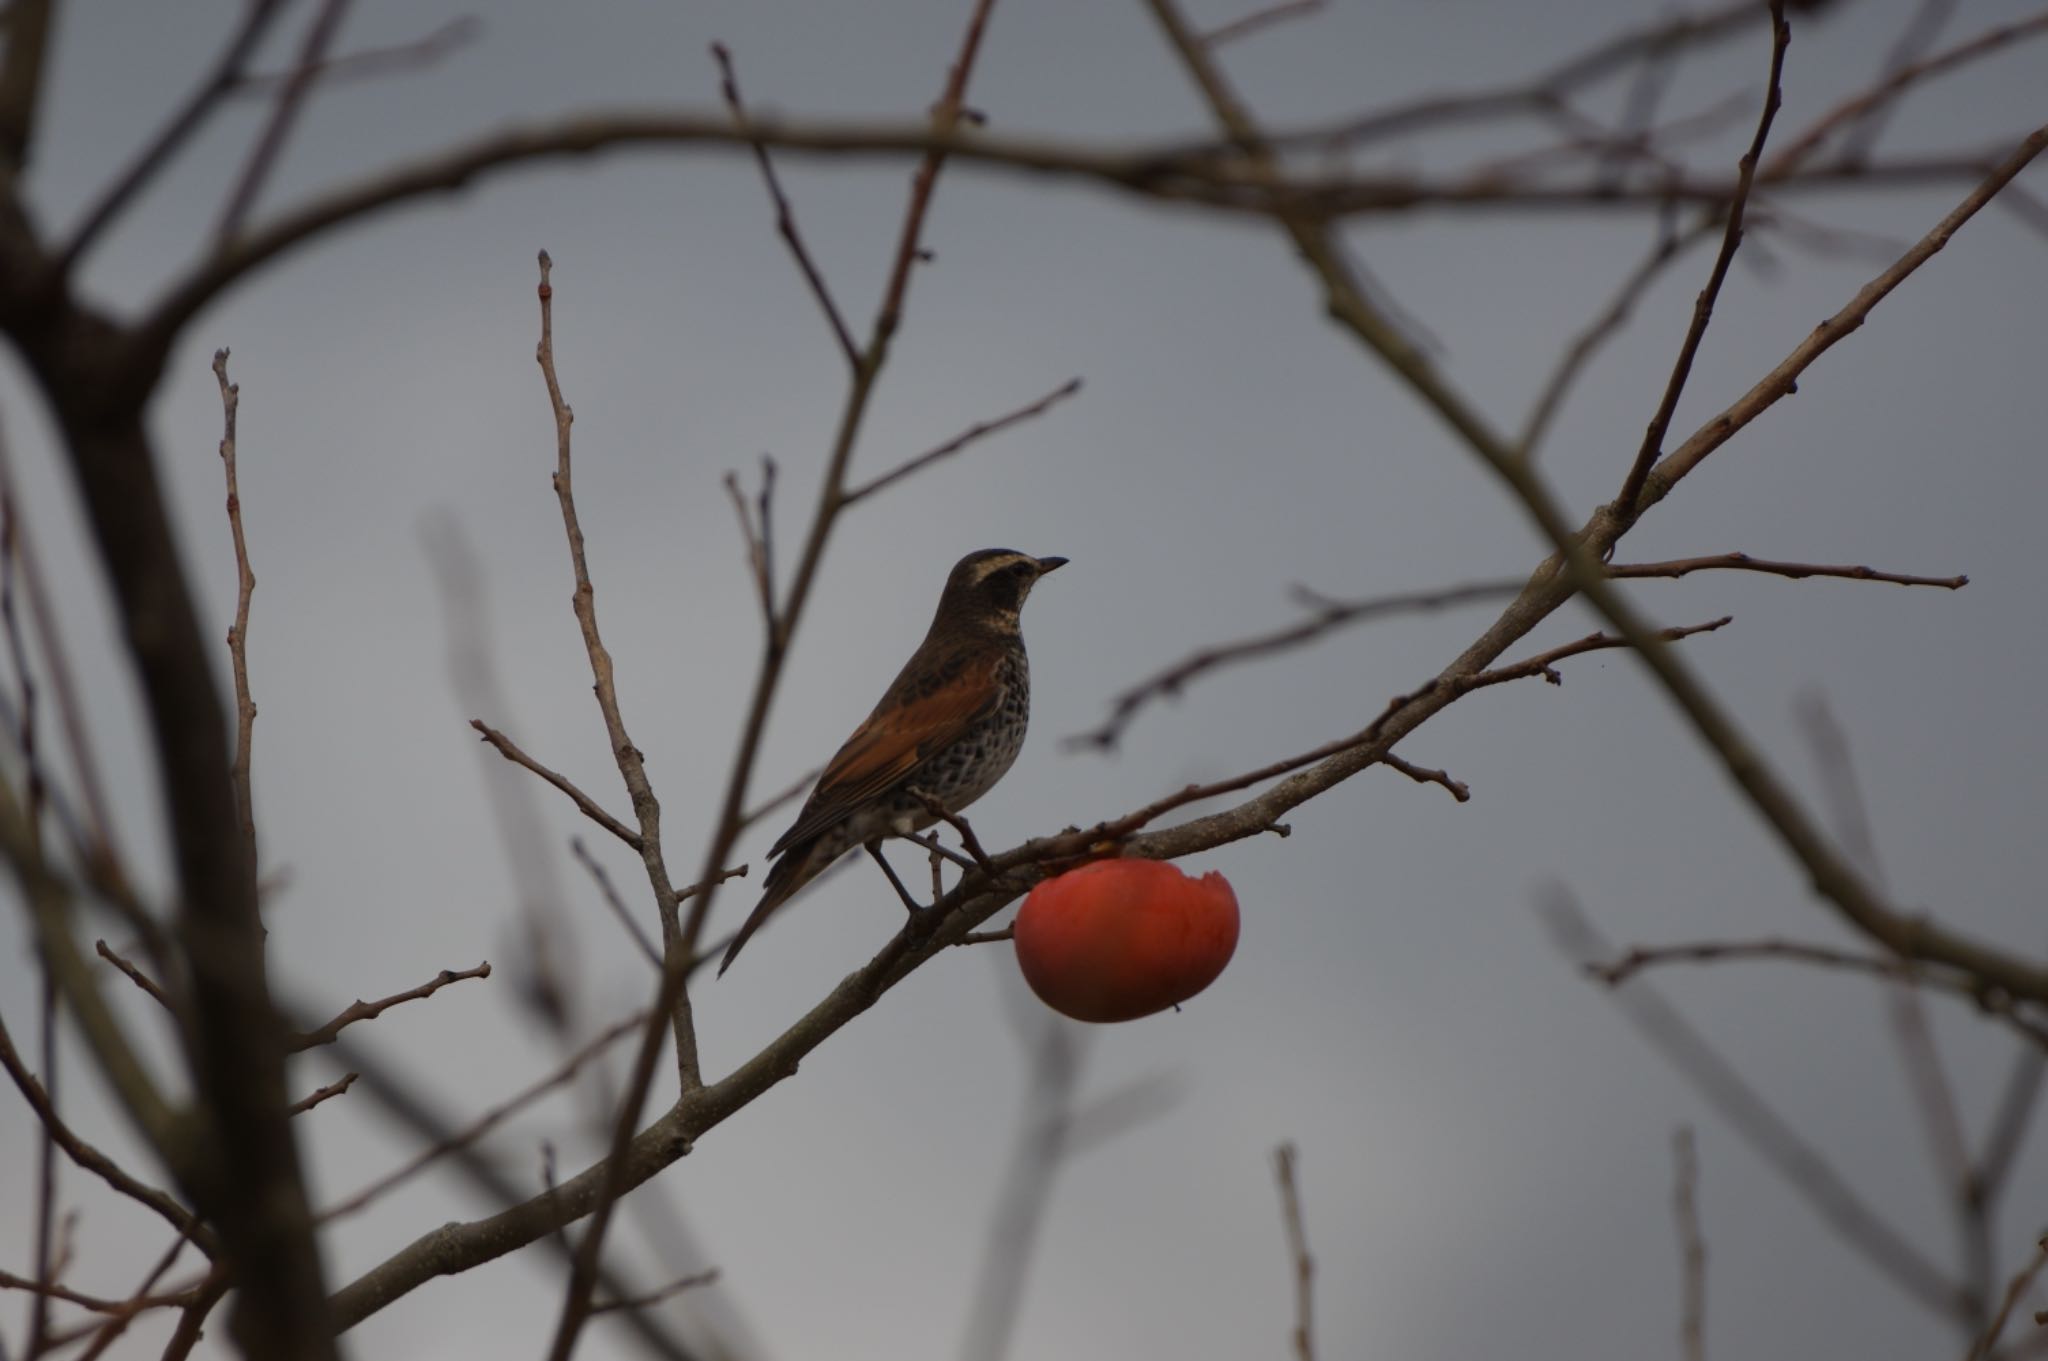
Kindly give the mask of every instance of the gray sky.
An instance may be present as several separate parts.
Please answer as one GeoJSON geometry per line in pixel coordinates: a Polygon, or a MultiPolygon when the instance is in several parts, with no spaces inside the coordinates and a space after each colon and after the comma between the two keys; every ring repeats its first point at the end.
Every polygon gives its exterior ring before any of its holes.
{"type": "MultiPolygon", "coordinates": [[[[255,569],[256,789],[279,990],[319,1015],[488,958],[501,970],[366,1026],[364,1043],[458,1111],[480,1111],[554,1063],[554,1045],[516,1004],[520,896],[557,896],[587,1025],[623,1015],[653,982],[565,847],[585,835],[638,906],[636,865],[536,784],[549,868],[515,871],[485,792],[515,774],[479,750],[453,691],[426,526],[452,520],[479,560],[504,712],[482,715],[624,815],[571,612],[547,407],[535,365],[534,250],[555,256],[557,358],[576,419],[578,501],[627,721],[657,786],[677,875],[696,865],[754,672],[758,624],[721,475],[771,450],[783,467],[782,525],[807,514],[842,391],[843,364],[776,238],[752,165],[730,155],[641,153],[518,173],[345,234],[241,286],[188,332],[154,415],[189,563],[222,630],[234,603],[209,354],[227,344],[242,392],[241,487],[255,569]]],[[[1231,969],[1184,1012],[1093,1032],[1085,1093],[1170,1073],[1179,1103],[1067,1168],[1050,1203],[1014,1357],[1285,1356],[1292,1300],[1268,1153],[1298,1141],[1325,1356],[1671,1356],[1679,1309],[1669,1137],[1698,1126],[1712,1349],[1719,1357],[1957,1355],[1957,1339],[1837,1241],[1550,946],[1531,904],[1561,879],[1615,940],[1844,936],[1632,661],[1616,652],[1460,701],[1401,750],[1472,785],[1469,805],[1377,768],[1288,817],[1293,830],[1198,858],[1236,885],[1245,929],[1231,969]]],[[[1034,738],[972,820],[994,848],[1353,732],[1475,636],[1483,610],[1383,623],[1207,680],[1139,720],[1114,758],[1062,750],[1119,689],[1190,650],[1287,619],[1293,582],[1347,597],[1526,571],[1541,556],[1523,519],[1471,457],[1332,327],[1279,235],[1041,181],[960,170],[942,183],[903,333],[856,462],[871,473],[1080,374],[1081,397],[849,513],[827,559],[763,753],[762,793],[825,759],[918,641],[948,565],[993,544],[1073,559],[1030,603],[1034,738]]],[[[2020,950],[2040,947],[2048,735],[2039,700],[2045,242],[1994,208],[1629,537],[1631,560],[1729,552],[1972,577],[1962,593],[1713,574],[1631,592],[1667,624],[1736,617],[1686,651],[1787,776],[1818,792],[1793,705],[1818,689],[1850,734],[1895,897],[2020,950]]],[[[617,1244],[643,1280],[718,1265],[720,1305],[771,1357],[902,1358],[954,1353],[1021,1099],[1020,988],[1003,946],[929,966],[656,1182],[700,1240],[701,1258],[657,1260],[629,1221],[617,1244]]],[[[912,117],[936,96],[965,6],[926,0],[491,6],[478,40],[434,70],[322,91],[270,188],[269,207],[468,133],[592,106],[717,100],[708,42],[728,42],[757,109],[912,117]]],[[[1929,1257],[1953,1264],[1955,1233],[1874,986],[1768,962],[1664,977],[1691,1020],[1929,1257]]],[[[1440,343],[1443,366],[1501,424],[1516,424],[1559,352],[1652,238],[1649,223],[1619,213],[1483,217],[1423,212],[1360,227],[1359,254],[1440,343]]],[[[1629,3],[1336,3],[1230,51],[1230,71],[1276,123],[1528,74],[1653,9],[1629,3]]],[[[998,128],[1125,140],[1206,131],[1202,110],[1137,4],[1013,4],[998,8],[970,97],[998,128]]],[[[70,223],[206,63],[239,7],[80,3],[65,11],[34,189],[43,223],[70,223]]],[[[165,882],[134,698],[47,429],[11,358],[0,369],[4,419],[136,864],[165,882]]],[[[871,870],[854,866],[788,911],[697,1007],[709,1071],[742,1061],[886,939],[901,910],[871,870]]],[[[1881,266],[1883,253],[1813,252],[1763,231],[1774,270],[1734,269],[1673,430],[1686,433],[1754,381],[1881,266]]],[[[1669,274],[1563,410],[1543,465],[1579,513],[1614,493],[1650,415],[1708,259],[1669,274]]],[[[348,1336],[355,1355],[526,1356],[559,1307],[550,1259],[533,1251],[417,1292],[348,1336]]],[[[200,249],[262,109],[222,117],[91,261],[91,292],[129,310],[200,249]]],[[[908,167],[783,164],[812,248],[858,328],[883,282],[908,167]]],[[[2040,48],[2020,48],[1911,98],[1886,138],[1899,151],[2015,141],[2043,119],[2040,48]]],[[[1781,127],[1796,128],[1871,78],[1914,5],[1869,0],[1794,33],[1781,127]]],[[[304,1120],[317,1201],[347,1195],[409,1145],[358,1091],[304,1120]]],[[[432,1226],[490,1209],[450,1179],[427,1180],[330,1239],[330,1275],[342,1284],[432,1226]]],[[[156,1229],[70,1176],[85,1205],[75,1286],[123,1294],[162,1247],[156,1229]]],[[[1986,1128],[2015,1043],[1961,1006],[1928,1002],[1971,1134],[1986,1128]]],[[[1703,163],[1731,167],[1764,72],[1761,31],[1685,68],[1672,110],[1746,99],[1703,163]]],[[[1961,198],[1962,186],[1796,200],[1800,215],[1904,244],[1961,198]]],[[[507,1173],[538,1189],[540,1139],[574,1171],[594,1150],[566,1099],[491,1142],[507,1173]]],[[[16,1103],[0,1104],[0,1225],[27,1223],[34,1127],[16,1103]]],[[[1996,1246],[2015,1265],[2043,1226],[2048,1157],[2023,1153],[1996,1246]]],[[[460,11],[360,3],[348,44],[406,41],[460,11]]],[[[0,958],[0,1008],[19,1039],[33,1034],[33,976],[19,947],[0,958]]],[[[1462,137],[1376,153],[1371,168],[1439,170],[1479,143],[1462,137]]],[[[77,1123],[117,1150],[130,1140],[78,1082],[77,1123]]],[[[1969,0],[1950,39],[2031,10],[1969,0]]],[[[1514,656],[1590,631],[1574,608],[1514,656]]],[[[0,1267],[26,1269],[27,1231],[0,1234],[0,1267]]],[[[754,895],[738,883],[718,914],[735,924],[754,895]]],[[[583,1354],[628,1354],[603,1326],[583,1354]]]]}

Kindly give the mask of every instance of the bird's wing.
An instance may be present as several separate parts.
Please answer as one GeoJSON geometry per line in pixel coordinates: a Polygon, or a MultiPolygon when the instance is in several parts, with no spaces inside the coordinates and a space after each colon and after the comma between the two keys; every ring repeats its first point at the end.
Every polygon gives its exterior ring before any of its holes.
{"type": "Polygon", "coordinates": [[[925,761],[964,735],[979,720],[994,712],[1003,698],[993,658],[982,661],[959,660],[913,680],[909,666],[884,700],[827,765],[795,824],[780,837],[769,852],[771,857],[828,829],[874,797],[911,778],[925,761]]]}

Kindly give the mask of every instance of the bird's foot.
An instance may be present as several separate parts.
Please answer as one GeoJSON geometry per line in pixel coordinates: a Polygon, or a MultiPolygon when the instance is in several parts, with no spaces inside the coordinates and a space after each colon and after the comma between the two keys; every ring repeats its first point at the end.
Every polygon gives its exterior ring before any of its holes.
{"type": "Polygon", "coordinates": [[[918,902],[910,893],[882,853],[879,841],[866,843],[864,848],[880,867],[905,908],[914,919],[931,911],[927,906],[918,902]]]}

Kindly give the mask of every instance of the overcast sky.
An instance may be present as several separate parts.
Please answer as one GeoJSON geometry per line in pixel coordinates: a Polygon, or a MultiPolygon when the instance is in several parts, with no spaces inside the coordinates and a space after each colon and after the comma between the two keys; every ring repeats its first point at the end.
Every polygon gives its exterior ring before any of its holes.
{"type": "MultiPolygon", "coordinates": [[[[697,865],[758,657],[758,621],[721,475],[774,453],[788,533],[809,510],[843,389],[844,364],[779,242],[751,163],[707,151],[624,155],[516,173],[343,234],[242,285],[186,332],[152,416],[187,558],[218,637],[234,606],[210,354],[227,345],[241,390],[241,489],[254,568],[255,784],[276,987],[312,1015],[488,959],[499,969],[357,1031],[370,1051],[463,1114],[498,1102],[556,1062],[556,1043],[519,1004],[522,899],[549,903],[583,1030],[637,1007],[654,980],[566,848],[584,835],[645,916],[634,859],[474,741],[478,715],[627,815],[589,686],[550,473],[554,434],[535,362],[534,251],[554,254],[559,371],[576,413],[577,497],[626,720],[660,796],[676,875],[697,865]],[[430,540],[474,554],[500,712],[458,701],[430,540]],[[541,831],[509,853],[491,788],[512,787],[541,831]]],[[[1198,858],[1237,886],[1244,938],[1230,970],[1184,1012],[1090,1031],[1083,1099],[1163,1074],[1176,1103],[1063,1170],[1026,1285],[1016,1358],[1283,1357],[1293,1305],[1269,1152],[1297,1141],[1324,1357],[1674,1356],[1680,1272],[1670,1213],[1673,1129],[1697,1126],[1712,1350],[1718,1357],[1956,1356],[1960,1339],[1842,1244],[1550,944],[1533,903],[1561,880],[1616,941],[1845,936],[1633,661],[1615,652],[1460,701],[1401,749],[1471,785],[1470,804],[1376,768],[1289,816],[1292,830],[1198,858]]],[[[982,841],[1003,847],[1350,733],[1449,661],[1488,621],[1483,609],[1381,623],[1211,678],[1138,720],[1114,757],[1062,749],[1126,685],[1197,647],[1287,620],[1293,583],[1348,597],[1526,572],[1542,555],[1524,520],[1471,455],[1322,317],[1315,289],[1276,231],[966,168],[942,181],[903,331],[855,464],[870,473],[1081,375],[1080,397],[850,512],[831,547],[767,737],[757,789],[777,790],[830,755],[919,639],[950,563],[994,545],[1072,559],[1029,603],[1034,734],[1012,775],[972,811],[982,841]]],[[[1801,790],[1820,789],[1794,705],[1820,692],[1849,735],[1896,899],[2023,951],[2044,945],[2041,507],[2048,499],[2048,240],[1994,208],[1630,535],[1627,560],[1730,552],[1972,577],[1963,592],[1713,574],[1631,591],[1666,624],[1735,617],[1686,653],[1801,790]]],[[[616,1249],[645,1282],[718,1266],[711,1322],[752,1356],[849,1360],[956,1355],[1023,1092],[1025,996],[1005,946],[938,959],[640,1194],[669,1201],[698,1246],[655,1250],[630,1218],[616,1249]]],[[[756,108],[914,118],[938,92],[967,6],[958,0],[563,4],[493,4],[475,40],[434,69],[320,91],[270,187],[266,207],[510,121],[623,103],[716,107],[710,41],[728,43],[756,108]]],[[[1957,1261],[1949,1204],[1872,983],[1762,962],[1662,978],[1695,1025],[1929,1258],[1957,1261]]],[[[1516,425],[1566,343],[1653,238],[1642,215],[1422,212],[1361,224],[1352,240],[1483,410],[1516,425]]],[[[1279,125],[1526,75],[1662,8],[1610,0],[1341,0],[1228,52],[1246,98],[1279,125]]],[[[241,6],[84,2],[64,7],[32,190],[41,223],[68,225],[205,68],[241,6]]],[[[999,5],[970,94],[996,128],[1128,142],[1208,132],[1204,111],[1137,3],[999,5]]],[[[1801,219],[1870,236],[1814,250],[1767,228],[1731,276],[1673,431],[1685,434],[1743,390],[1967,192],[1963,184],[1787,200],[1801,219]]],[[[0,408],[134,862],[160,890],[162,840],[133,693],[47,424],[11,357],[0,368],[0,408]]],[[[860,864],[799,900],[697,1004],[708,1072],[740,1063],[884,941],[902,909],[860,864]]],[[[1709,260],[1696,255],[1668,275],[1563,410],[1543,466],[1579,514],[1613,494],[1650,416],[1709,260]]],[[[355,1356],[537,1355],[559,1308],[552,1260],[538,1248],[411,1294],[345,1339],[355,1356]]],[[[132,310],[201,249],[263,109],[249,102],[221,117],[90,261],[88,289],[132,310]]],[[[859,329],[883,282],[909,167],[786,161],[785,176],[817,259],[859,329]]],[[[1912,97],[1882,143],[1900,152],[2011,143],[2044,120],[2042,48],[2017,48],[1912,97]]],[[[1867,0],[1794,30],[1781,128],[1797,128],[1874,77],[1917,4],[1867,0]]],[[[413,1147],[359,1090],[301,1120],[318,1203],[348,1195],[413,1147]]],[[[433,1226],[494,1209],[451,1179],[429,1179],[329,1239],[330,1279],[343,1284],[433,1226]]],[[[125,1295],[163,1246],[158,1226],[66,1175],[81,1204],[74,1286],[125,1295]]],[[[1763,29],[1683,67],[1671,114],[1742,101],[1698,163],[1731,169],[1763,87],[1763,29]]],[[[1930,999],[1966,1127],[1980,1139],[2016,1053],[2008,1032],[1930,999]]],[[[13,1100],[0,1107],[0,1268],[29,1270],[34,1124],[13,1100]]],[[[538,1190],[544,1138],[569,1174],[595,1156],[578,1100],[562,1099],[489,1143],[508,1175],[538,1190]]],[[[2031,1139],[1996,1227],[2002,1282],[2048,1220],[2048,1157],[2031,1139]]],[[[409,41],[461,11],[366,0],[349,12],[346,47],[409,41]]],[[[20,1043],[34,1037],[34,977],[19,924],[0,958],[0,1010],[20,1043]]],[[[1377,151],[1371,169],[1448,170],[1491,142],[1465,137],[1377,151]]],[[[115,1150],[133,1145],[73,1064],[76,1123],[115,1150]]],[[[1968,0],[1945,39],[2029,14],[2024,4],[1968,0]]],[[[744,915],[773,826],[742,844],[758,870],[720,900],[720,927],[744,915]]],[[[1594,628],[1576,608],[1550,621],[1516,656],[1594,628]]],[[[635,1354],[603,1324],[583,1355],[635,1354]]],[[[336,1076],[317,1058],[293,1071],[305,1091],[336,1076]]],[[[154,1356],[165,1327],[150,1325],[121,1354],[154,1356]]],[[[1625,79],[1587,101],[1615,117],[1625,79]]]]}

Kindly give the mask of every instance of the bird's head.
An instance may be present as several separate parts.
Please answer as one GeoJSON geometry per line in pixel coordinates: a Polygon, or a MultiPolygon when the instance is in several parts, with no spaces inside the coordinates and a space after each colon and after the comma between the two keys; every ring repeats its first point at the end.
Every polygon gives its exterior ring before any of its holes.
{"type": "Polygon", "coordinates": [[[1067,563],[1063,557],[1037,557],[1007,549],[991,549],[973,553],[960,560],[950,572],[937,613],[941,620],[970,621],[1012,631],[1016,628],[1020,609],[1039,578],[1067,563]]]}

